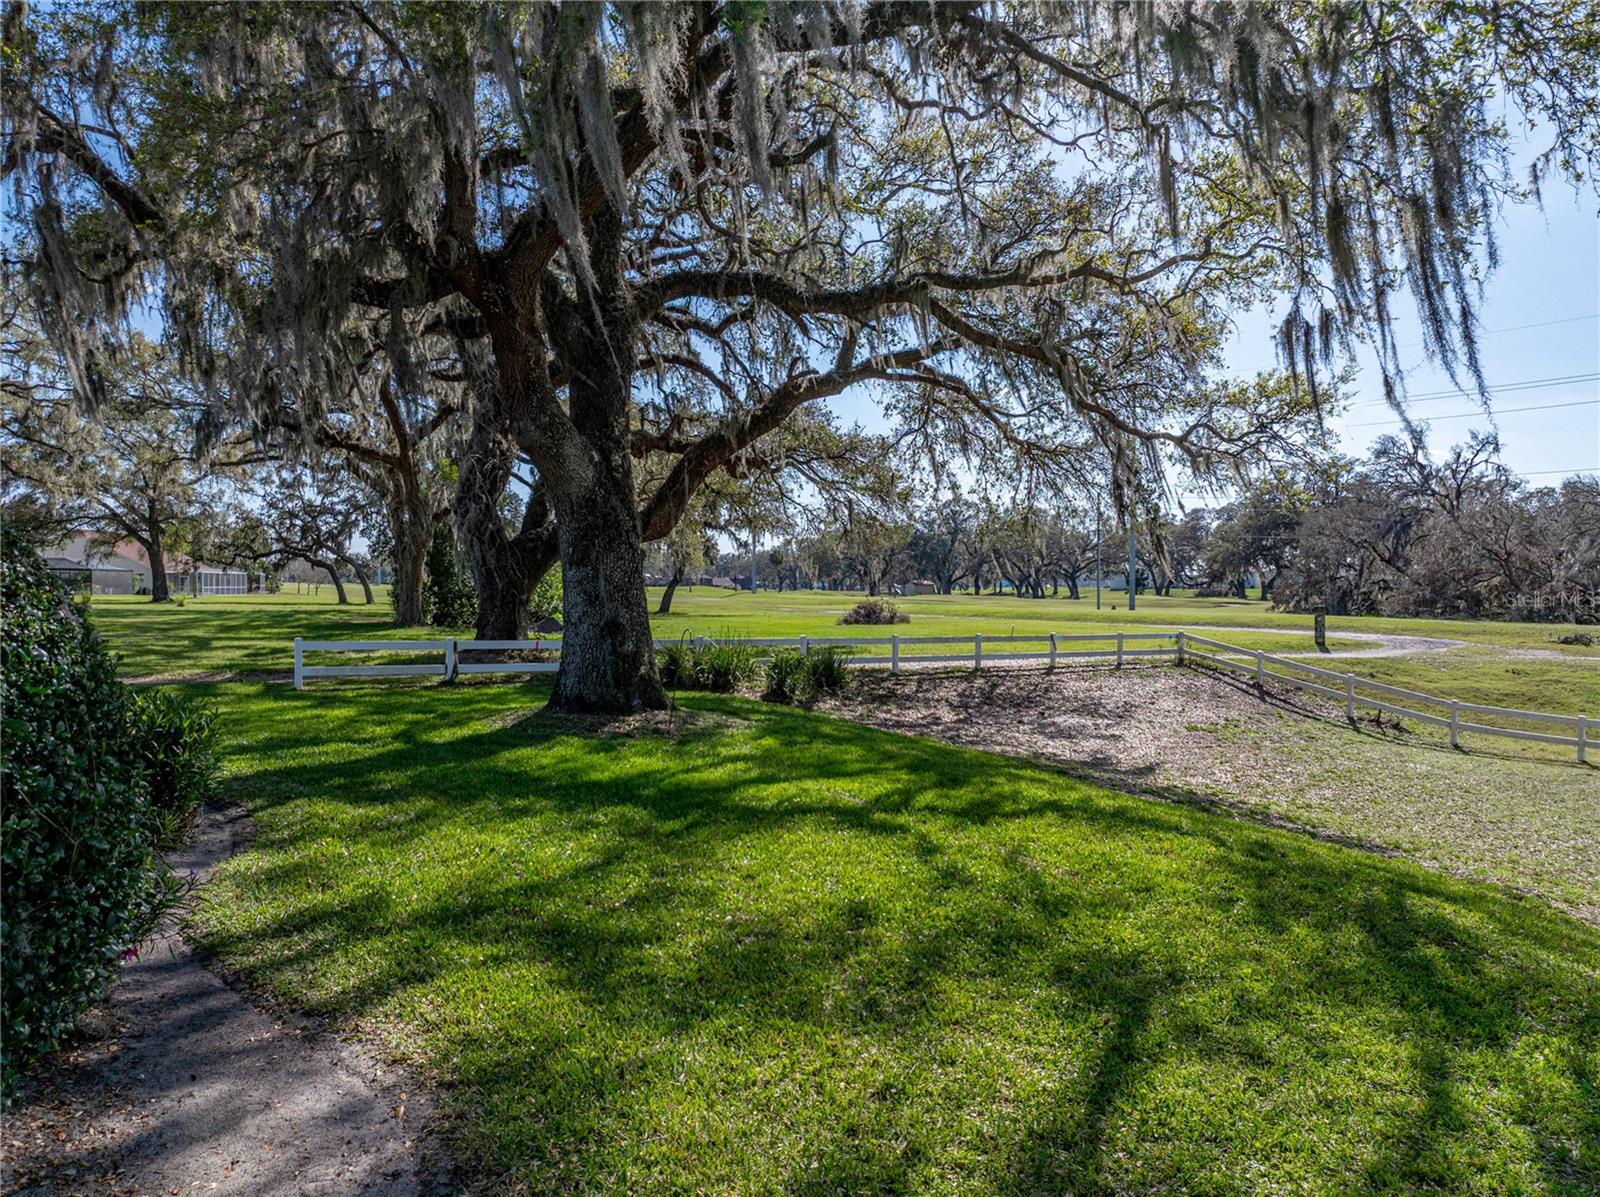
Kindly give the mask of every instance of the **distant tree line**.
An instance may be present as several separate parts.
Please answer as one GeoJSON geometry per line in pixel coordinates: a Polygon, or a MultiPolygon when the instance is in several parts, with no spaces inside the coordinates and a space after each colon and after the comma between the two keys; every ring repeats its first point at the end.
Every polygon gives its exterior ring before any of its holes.
{"type": "MultiPolygon", "coordinates": [[[[1338,459],[1258,481],[1227,505],[1143,517],[1135,525],[1136,585],[1165,596],[1180,588],[1208,597],[1266,598],[1291,611],[1591,622],[1600,614],[1600,479],[1577,475],[1553,487],[1531,487],[1500,462],[1497,438],[1475,434],[1434,463],[1420,438],[1381,438],[1367,460],[1338,459]]],[[[1097,518],[1092,503],[1053,499],[998,502],[957,493],[926,502],[876,507],[852,503],[758,551],[757,570],[762,587],[847,589],[875,595],[923,585],[938,593],[1002,593],[1024,598],[1079,597],[1099,561],[1102,577],[1126,584],[1127,532],[1097,518]]],[[[693,553],[682,559],[691,577],[708,573],[748,585],[750,550],[717,552],[703,526],[693,553]]]]}

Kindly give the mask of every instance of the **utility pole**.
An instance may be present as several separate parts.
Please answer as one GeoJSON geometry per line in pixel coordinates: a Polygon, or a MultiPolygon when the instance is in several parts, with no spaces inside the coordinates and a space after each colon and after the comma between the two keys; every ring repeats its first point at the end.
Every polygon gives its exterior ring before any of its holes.
{"type": "Polygon", "coordinates": [[[751,574],[750,585],[752,596],[757,592],[757,532],[754,524],[752,524],[751,543],[751,574]]]}
{"type": "Polygon", "coordinates": [[[1101,609],[1101,583],[1102,573],[1101,550],[1102,531],[1101,512],[1100,506],[1097,502],[1096,510],[1095,578],[1095,604],[1096,610],[1101,609]]]}
{"type": "Polygon", "coordinates": [[[1130,612],[1136,610],[1137,572],[1136,549],[1136,536],[1132,513],[1130,511],[1128,526],[1128,608],[1130,612]]]}

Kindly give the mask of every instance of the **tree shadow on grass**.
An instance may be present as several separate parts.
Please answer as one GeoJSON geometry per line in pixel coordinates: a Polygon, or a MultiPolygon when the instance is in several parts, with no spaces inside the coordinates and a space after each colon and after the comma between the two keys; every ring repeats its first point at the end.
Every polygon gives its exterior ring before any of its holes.
{"type": "MultiPolygon", "coordinates": [[[[539,702],[541,688],[373,688],[343,706],[274,694],[272,725],[249,732],[252,764],[234,774],[268,824],[257,854],[220,891],[231,901],[262,903],[254,918],[209,923],[206,946],[261,981],[339,1017],[411,1018],[460,992],[482,992],[487,1014],[453,1008],[430,1029],[426,1054],[449,1081],[474,1151],[551,1192],[593,1175],[682,1085],[702,1084],[721,1117],[700,1156],[710,1185],[720,1160],[763,1140],[737,1113],[741,1102],[779,1100],[732,1065],[743,1054],[808,1067],[803,1045],[871,1044],[881,1063],[840,1058],[838,1083],[875,1068],[879,1089],[847,1118],[780,1102],[810,1158],[782,1158],[789,1191],[904,1191],[964,1133],[935,1128],[952,1092],[918,1063],[927,1053],[954,1053],[947,1072],[994,1104],[1015,1087],[1012,1111],[977,1151],[990,1189],[1007,1192],[1107,1192],[1127,1183],[1127,1153],[1147,1152],[1169,1186],[1207,1150],[1196,1143],[1169,1160],[1135,1131],[1154,1085],[1185,1110],[1204,1110],[1207,1098],[1184,1075],[1256,1077],[1286,1057],[1308,1072],[1277,1083],[1314,1088],[1345,1068],[1392,1069],[1391,1091],[1350,1112],[1362,1187],[1377,1190],[1453,1185],[1472,1135],[1511,1133],[1461,1097],[1463,1087],[1500,1087],[1553,1185],[1592,1183],[1600,1141],[1595,1118],[1564,1103],[1595,1104],[1592,1046],[1600,1037],[1596,934],[1546,909],[1416,868],[1186,809],[1111,794],[1047,768],[735,699],[694,698],[692,711],[717,717],[674,734],[596,738],[544,717],[489,720],[513,698],[539,702]],[[1544,1036],[1553,1055],[1543,1072],[1520,1079],[1509,1062],[1526,1036],[1544,1036]],[[972,1019],[989,1023],[989,1041],[956,1050],[972,1019]],[[372,865],[343,864],[344,849],[373,857],[372,865]]],[[[1213,1127],[1217,1160],[1270,1151],[1267,1127],[1213,1127]]]]}

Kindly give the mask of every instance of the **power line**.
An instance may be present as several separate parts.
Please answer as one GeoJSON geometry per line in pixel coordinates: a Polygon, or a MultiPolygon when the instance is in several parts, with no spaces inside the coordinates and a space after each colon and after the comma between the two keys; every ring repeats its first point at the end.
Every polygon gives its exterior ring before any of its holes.
{"type": "MultiPolygon", "coordinates": [[[[1516,383],[1494,384],[1483,389],[1490,394],[1501,394],[1560,386],[1573,385],[1600,380],[1600,373],[1592,373],[1563,376],[1555,376],[1516,383]]],[[[1479,392],[1453,389],[1404,396],[1407,402],[1423,402],[1448,398],[1473,398],[1479,392]]],[[[1353,408],[1377,406],[1388,406],[1387,400],[1370,400],[1352,404],[1353,408]]]]}
{"type": "MultiPolygon", "coordinates": [[[[1434,421],[1468,418],[1473,418],[1485,415],[1492,416],[1600,405],[1600,399],[1590,399],[1566,403],[1528,406],[1517,408],[1502,409],[1498,411],[1455,413],[1429,417],[1434,421]]],[[[1397,425],[1405,424],[1404,420],[1396,419],[1346,425],[1347,429],[1397,425]]]]}
{"type": "MultiPolygon", "coordinates": [[[[1488,384],[1485,389],[1491,391],[1507,391],[1546,386],[1593,381],[1600,378],[1600,372],[1592,372],[1562,376],[1549,376],[1520,382],[1488,384]]],[[[1460,388],[1454,388],[1422,393],[1409,397],[1417,399],[1431,399],[1463,395],[1471,395],[1477,393],[1460,388]]]]}
{"type": "MultiPolygon", "coordinates": [[[[1536,322],[1496,329],[1479,330],[1479,335],[1490,335],[1562,325],[1600,318],[1600,312],[1591,314],[1536,322]]],[[[1422,341],[1407,343],[1396,348],[1412,348],[1422,345],[1422,341]]]]}
{"type": "Polygon", "coordinates": [[[1483,335],[1488,335],[1567,324],[1600,318],[1600,312],[1590,314],[1530,323],[1498,329],[1481,330],[1483,335]]]}

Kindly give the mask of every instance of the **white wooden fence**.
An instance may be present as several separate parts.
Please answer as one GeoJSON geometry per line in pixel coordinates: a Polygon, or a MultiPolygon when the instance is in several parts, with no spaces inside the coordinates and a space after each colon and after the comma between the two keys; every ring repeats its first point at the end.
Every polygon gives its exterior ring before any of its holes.
{"type": "MultiPolygon", "coordinates": [[[[1185,631],[1166,633],[1120,631],[1097,633],[1011,635],[751,638],[717,640],[760,648],[791,648],[804,654],[821,647],[881,650],[872,654],[852,653],[843,659],[851,666],[886,666],[898,673],[903,665],[945,665],[1032,661],[1053,665],[1065,659],[1107,658],[1120,667],[1126,660],[1156,658],[1238,672],[1262,686],[1270,680],[1344,703],[1347,718],[1354,720],[1357,708],[1373,709],[1448,729],[1452,746],[1459,747],[1463,733],[1510,738],[1575,748],[1579,762],[1586,762],[1589,744],[1600,743],[1591,733],[1600,720],[1463,702],[1385,684],[1257,650],[1250,650],[1185,631]],[[1473,716],[1569,730],[1572,734],[1475,722],[1473,716]],[[926,646],[940,649],[961,645],[961,652],[905,652],[926,646]],[[993,645],[1038,645],[1035,649],[994,651],[993,645]],[[1159,647],[1129,647],[1158,641],[1159,647]]],[[[299,690],[311,678],[433,676],[449,679],[471,673],[547,673],[559,670],[559,659],[462,661],[463,653],[533,651],[559,655],[561,640],[395,640],[325,641],[296,638],[294,642],[294,685],[299,690]],[[337,665],[306,665],[303,656],[309,652],[354,652],[441,653],[438,663],[337,665]]],[[[657,650],[682,643],[665,639],[653,641],[657,650]]]]}

